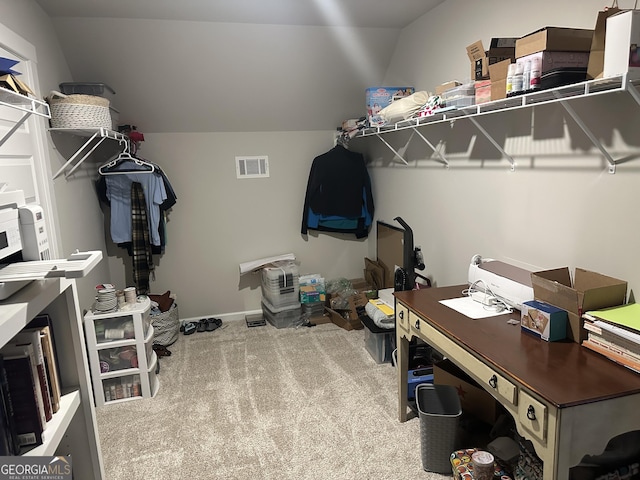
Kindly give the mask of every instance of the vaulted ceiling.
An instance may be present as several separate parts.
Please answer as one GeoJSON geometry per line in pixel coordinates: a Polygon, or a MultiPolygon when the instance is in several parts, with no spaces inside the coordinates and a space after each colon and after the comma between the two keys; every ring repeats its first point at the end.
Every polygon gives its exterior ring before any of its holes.
{"type": "Polygon", "coordinates": [[[135,124],[147,132],[196,132],[329,130],[338,126],[342,120],[363,115],[365,110],[365,88],[382,84],[401,29],[439,5],[443,0],[185,0],[179,2],[163,0],[36,0],[51,18],[73,78],[66,81],[104,82],[115,90],[114,107],[121,111],[121,122],[135,124]]]}

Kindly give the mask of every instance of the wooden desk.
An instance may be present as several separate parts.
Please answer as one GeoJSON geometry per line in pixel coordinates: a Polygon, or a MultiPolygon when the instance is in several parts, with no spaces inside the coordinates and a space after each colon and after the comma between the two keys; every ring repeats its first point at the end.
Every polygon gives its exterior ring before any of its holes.
{"type": "Polygon", "coordinates": [[[536,453],[544,463],[544,479],[567,479],[571,467],[579,463],[585,454],[596,455],[602,453],[608,441],[618,434],[640,429],[640,375],[620,366],[600,355],[572,342],[545,342],[530,334],[521,332],[520,326],[506,323],[510,317],[519,319],[519,312],[483,319],[473,320],[441,304],[439,300],[460,297],[465,285],[451,287],[433,288],[395,293],[397,349],[399,420],[403,423],[407,418],[408,345],[411,338],[418,337],[431,345],[469,374],[504,407],[514,419],[518,432],[533,443],[536,453]]]}

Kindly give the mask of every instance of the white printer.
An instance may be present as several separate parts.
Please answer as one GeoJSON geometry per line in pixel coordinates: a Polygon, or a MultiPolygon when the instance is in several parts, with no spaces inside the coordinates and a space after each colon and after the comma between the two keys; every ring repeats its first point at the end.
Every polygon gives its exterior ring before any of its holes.
{"type": "Polygon", "coordinates": [[[490,289],[491,293],[503,300],[509,305],[517,310],[521,310],[524,302],[534,300],[534,295],[531,280],[531,271],[489,258],[483,258],[479,255],[474,255],[471,260],[468,272],[468,281],[469,285],[474,285],[479,290],[485,291],[486,288],[490,289]]]}
{"type": "Polygon", "coordinates": [[[73,253],[67,260],[52,260],[42,207],[32,204],[26,204],[24,193],[20,190],[7,190],[6,187],[0,191],[0,301],[7,298],[34,280],[52,277],[80,278],[89,272],[102,258],[102,252],[97,251],[73,253]]]}

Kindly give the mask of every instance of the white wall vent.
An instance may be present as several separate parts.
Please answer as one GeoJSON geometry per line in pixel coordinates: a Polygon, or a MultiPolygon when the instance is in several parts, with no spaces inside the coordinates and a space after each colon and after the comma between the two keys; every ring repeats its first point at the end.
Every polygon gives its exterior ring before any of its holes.
{"type": "Polygon", "coordinates": [[[269,177],[269,165],[268,156],[235,156],[236,164],[236,168],[237,178],[254,178],[269,177]]]}

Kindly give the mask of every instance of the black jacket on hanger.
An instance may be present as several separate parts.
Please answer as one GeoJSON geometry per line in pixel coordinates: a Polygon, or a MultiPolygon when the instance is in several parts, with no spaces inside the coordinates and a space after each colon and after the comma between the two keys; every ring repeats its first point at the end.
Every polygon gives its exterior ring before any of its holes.
{"type": "Polygon", "coordinates": [[[374,205],[369,174],[362,154],[348,150],[341,145],[337,145],[327,152],[315,158],[312,164],[309,176],[305,198],[301,233],[306,234],[309,229],[347,233],[355,233],[358,238],[366,237],[374,214],[374,205]],[[337,226],[336,217],[340,217],[346,220],[352,220],[356,226],[341,228],[337,226]],[[334,220],[325,222],[321,219],[334,220]]]}

